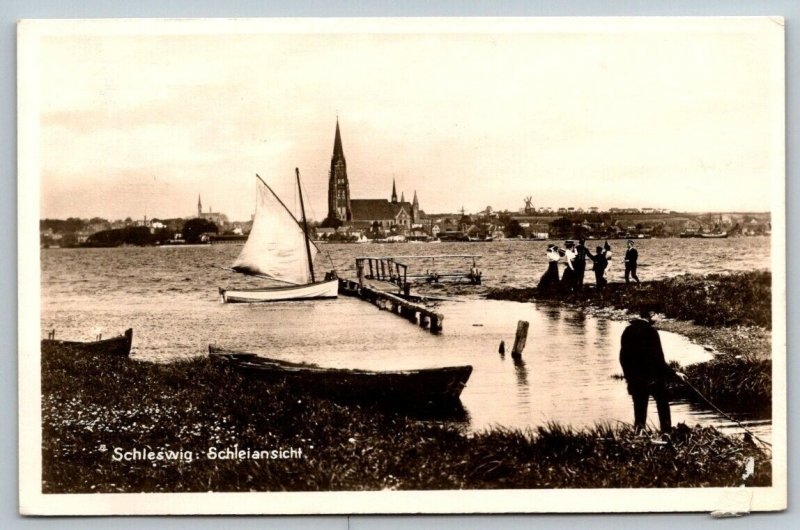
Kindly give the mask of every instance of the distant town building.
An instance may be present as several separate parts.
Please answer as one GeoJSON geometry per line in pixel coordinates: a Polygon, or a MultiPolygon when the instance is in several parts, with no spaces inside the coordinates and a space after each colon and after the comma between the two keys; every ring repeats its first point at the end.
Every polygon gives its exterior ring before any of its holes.
{"type": "Polygon", "coordinates": [[[202,212],[202,204],[200,195],[198,195],[197,213],[197,217],[214,223],[218,228],[223,229],[228,223],[228,219],[226,215],[221,213],[212,212],[210,205],[207,212],[202,212]]]}

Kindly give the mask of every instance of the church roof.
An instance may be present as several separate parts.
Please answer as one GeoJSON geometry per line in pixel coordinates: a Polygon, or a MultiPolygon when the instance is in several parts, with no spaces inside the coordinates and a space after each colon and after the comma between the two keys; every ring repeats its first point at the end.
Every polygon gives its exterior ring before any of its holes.
{"type": "Polygon", "coordinates": [[[403,207],[408,215],[412,215],[412,207],[411,203],[407,202],[399,202],[392,205],[394,208],[395,216],[399,213],[401,207],[403,207]]]}
{"type": "Polygon", "coordinates": [[[393,206],[387,199],[351,199],[350,203],[353,220],[371,220],[392,219],[397,215],[393,206]]]}
{"type": "Polygon", "coordinates": [[[396,203],[392,203],[385,199],[351,199],[350,203],[353,220],[378,220],[395,219],[403,208],[408,216],[412,214],[412,206],[409,202],[396,203]]]}

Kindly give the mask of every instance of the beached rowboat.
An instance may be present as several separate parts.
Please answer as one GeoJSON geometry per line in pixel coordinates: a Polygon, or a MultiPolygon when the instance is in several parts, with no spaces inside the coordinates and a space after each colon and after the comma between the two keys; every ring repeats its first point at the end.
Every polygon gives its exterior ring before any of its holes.
{"type": "Polygon", "coordinates": [[[304,390],[334,398],[388,402],[406,404],[440,404],[457,402],[472,372],[472,365],[410,370],[380,371],[354,369],[326,368],[313,364],[297,363],[262,357],[252,353],[229,351],[210,345],[209,353],[212,357],[229,363],[235,367],[255,376],[272,381],[283,381],[304,390]]]}
{"type": "Polygon", "coordinates": [[[87,342],[75,341],[67,341],[52,339],[43,339],[41,342],[41,350],[43,354],[58,350],[70,350],[87,354],[115,355],[120,356],[128,356],[131,350],[133,329],[129,328],[120,336],[94,341],[87,342]]]}

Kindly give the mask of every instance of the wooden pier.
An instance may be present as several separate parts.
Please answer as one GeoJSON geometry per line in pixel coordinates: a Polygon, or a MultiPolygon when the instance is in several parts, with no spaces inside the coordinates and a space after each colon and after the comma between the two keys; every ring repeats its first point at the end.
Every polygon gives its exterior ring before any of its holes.
{"type": "Polygon", "coordinates": [[[363,285],[364,279],[376,280],[388,282],[399,286],[404,295],[408,295],[410,282],[417,280],[422,280],[428,283],[439,283],[445,281],[457,281],[466,280],[473,285],[482,285],[482,274],[477,265],[477,259],[481,255],[465,254],[458,255],[384,256],[368,256],[356,258],[356,267],[359,283],[363,285]],[[437,259],[440,263],[460,259],[471,259],[471,266],[466,270],[454,270],[442,271],[437,269],[437,259]],[[399,260],[426,261],[427,269],[424,274],[408,274],[408,263],[399,260]]]}
{"type": "Polygon", "coordinates": [[[385,309],[427,329],[434,334],[439,334],[442,330],[444,316],[421,305],[409,301],[399,296],[356,281],[344,279],[339,279],[339,294],[349,296],[357,297],[370,302],[379,307],[385,309]]]}

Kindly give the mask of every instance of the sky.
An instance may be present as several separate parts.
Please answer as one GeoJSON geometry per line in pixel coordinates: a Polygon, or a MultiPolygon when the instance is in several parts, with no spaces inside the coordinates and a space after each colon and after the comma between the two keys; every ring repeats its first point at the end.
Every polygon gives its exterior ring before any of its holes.
{"type": "Polygon", "coordinates": [[[255,205],[256,174],[261,175],[292,208],[297,204],[293,168],[299,167],[310,218],[321,220],[327,214],[327,183],[337,117],[340,125],[352,198],[389,198],[393,180],[409,202],[416,190],[422,209],[429,213],[522,208],[528,195],[536,207],[649,207],[688,211],[770,211],[784,168],[783,26],[770,19],[691,19],[341,20],[47,22],[22,29],[20,89],[32,104],[21,109],[21,144],[38,158],[42,218],[101,217],[110,219],[187,217],[196,212],[197,200],[234,220],[249,220],[255,205]]]}

